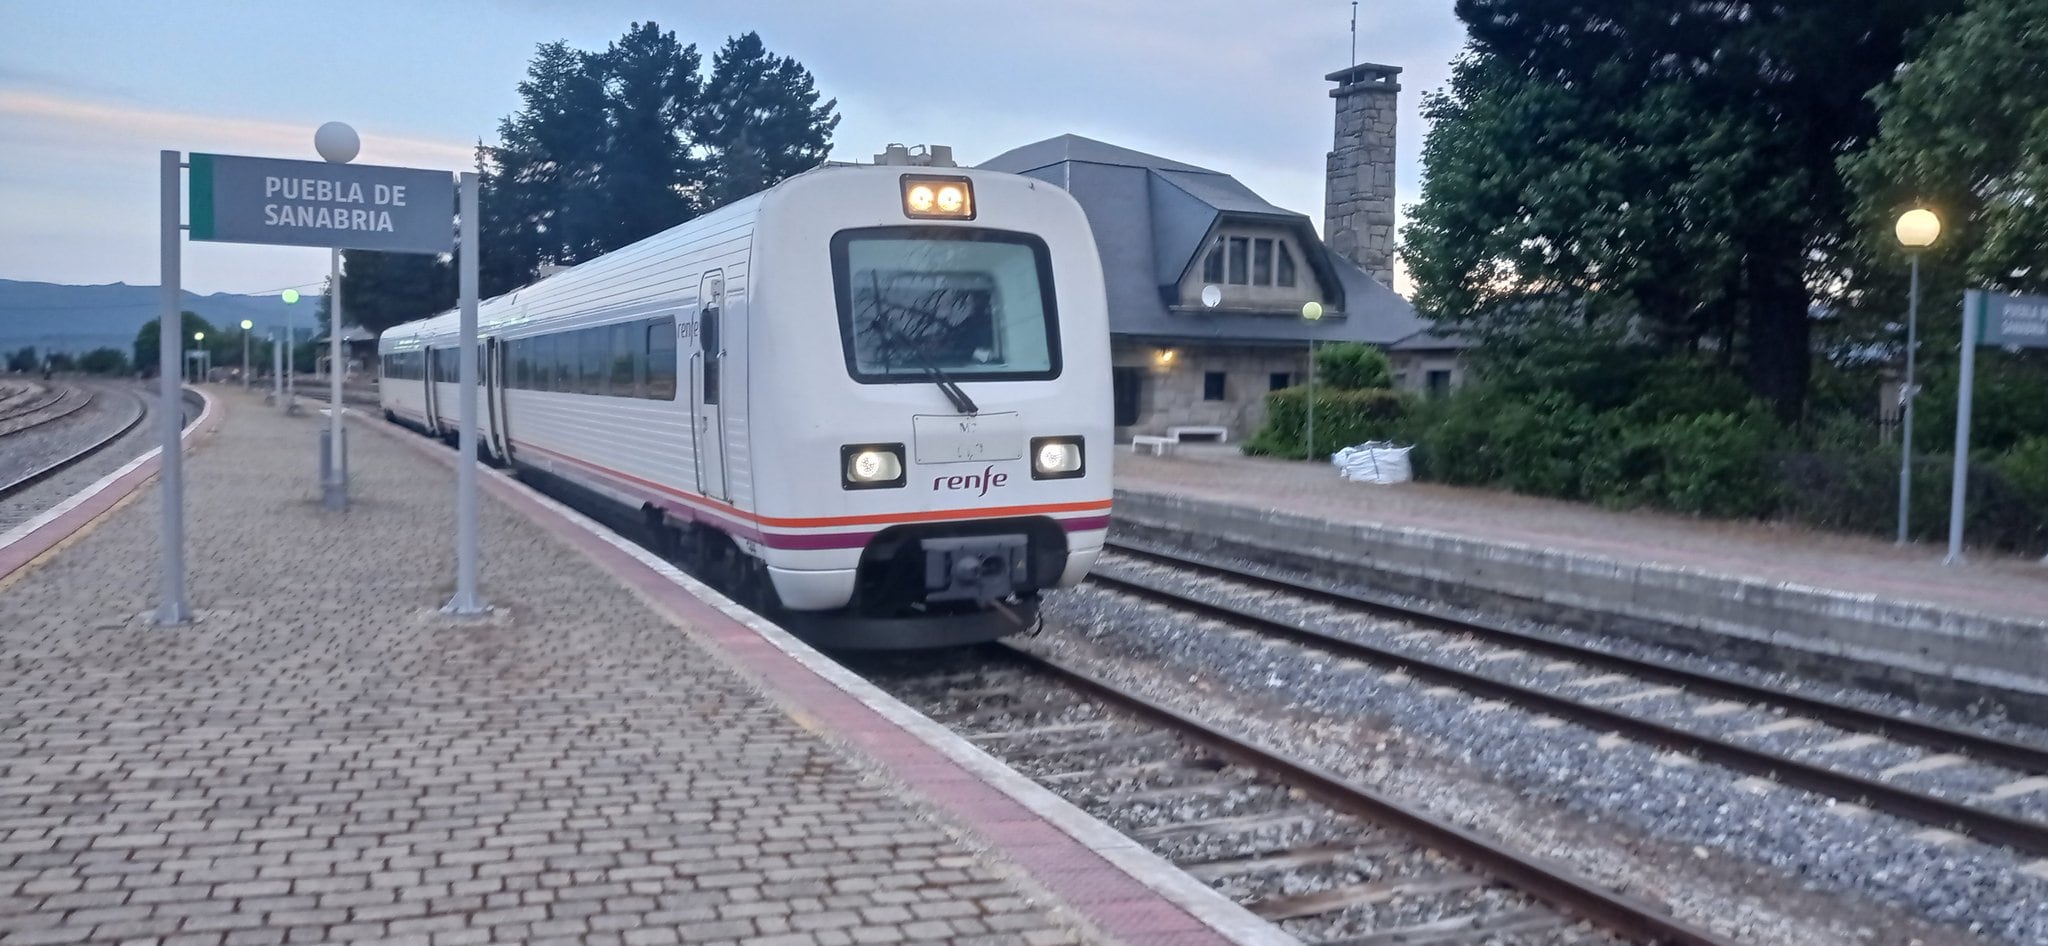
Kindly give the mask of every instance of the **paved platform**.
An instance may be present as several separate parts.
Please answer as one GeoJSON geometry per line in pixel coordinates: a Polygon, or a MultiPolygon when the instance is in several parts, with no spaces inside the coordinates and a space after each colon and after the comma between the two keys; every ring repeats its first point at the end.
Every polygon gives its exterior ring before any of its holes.
{"type": "MultiPolygon", "coordinates": [[[[1380,486],[1342,481],[1327,464],[1245,457],[1228,448],[1187,447],[1170,459],[1117,454],[1118,521],[1167,524],[1176,517],[1200,530],[1264,531],[1263,541],[1283,550],[1316,547],[1359,565],[1443,584],[1457,583],[1550,600],[1563,612],[1609,611],[1742,638],[1746,646],[1800,650],[1822,657],[1853,658],[1860,668],[1848,676],[1887,676],[1895,670],[1913,686],[1938,686],[1937,677],[1972,676],[2048,712],[2048,567],[2030,558],[1982,554],[1957,567],[1940,564],[1945,549],[1922,543],[1901,548],[1887,541],[1763,523],[1715,522],[1653,512],[1619,512],[1573,503],[1426,483],[1380,486]],[[1230,515],[1260,520],[1224,522],[1230,515]]],[[[1430,594],[1432,586],[1420,582],[1404,590],[1430,594]]]]}
{"type": "Polygon", "coordinates": [[[52,943],[260,944],[353,941],[405,943],[1280,943],[1286,939],[1137,847],[643,553],[496,473],[485,475],[483,594],[498,608],[489,619],[454,623],[436,613],[452,592],[452,454],[419,438],[358,424],[352,433],[354,507],[341,515],[321,510],[314,478],[315,415],[288,419],[221,385],[186,462],[192,625],[155,627],[157,493],[142,462],[41,526],[37,554],[0,575],[0,946],[52,943]]]}

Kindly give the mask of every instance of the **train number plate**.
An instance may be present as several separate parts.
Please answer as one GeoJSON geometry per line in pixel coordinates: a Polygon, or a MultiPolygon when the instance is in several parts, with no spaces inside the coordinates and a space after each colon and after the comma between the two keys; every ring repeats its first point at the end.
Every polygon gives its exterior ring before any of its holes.
{"type": "Polygon", "coordinates": [[[925,464],[964,462],[980,462],[1021,459],[1025,447],[1021,417],[1015,412],[987,413],[974,416],[940,415],[914,415],[915,462],[925,464]]]}

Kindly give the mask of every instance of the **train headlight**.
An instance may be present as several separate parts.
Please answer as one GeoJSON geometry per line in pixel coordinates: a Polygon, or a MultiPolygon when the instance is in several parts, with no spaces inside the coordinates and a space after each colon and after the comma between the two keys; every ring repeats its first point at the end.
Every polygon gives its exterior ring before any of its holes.
{"type": "Polygon", "coordinates": [[[903,205],[906,216],[917,218],[958,219],[973,219],[976,215],[971,181],[963,177],[946,177],[907,175],[902,178],[903,205]]]}
{"type": "Polygon", "coordinates": [[[1031,439],[1032,470],[1034,479],[1060,479],[1081,477],[1085,472],[1084,441],[1080,436],[1042,437],[1031,439]]]}
{"type": "Polygon", "coordinates": [[[903,458],[903,445],[899,443],[846,445],[841,447],[842,487],[848,490],[902,487],[906,482],[903,458]]]}

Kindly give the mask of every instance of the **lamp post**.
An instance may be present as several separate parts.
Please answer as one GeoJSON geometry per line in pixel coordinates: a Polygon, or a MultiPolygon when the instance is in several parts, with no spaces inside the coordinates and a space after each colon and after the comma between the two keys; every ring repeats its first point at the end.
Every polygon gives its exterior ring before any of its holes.
{"type": "Polygon", "coordinates": [[[287,307],[286,312],[282,346],[277,355],[278,375],[274,382],[274,388],[280,408],[289,414],[290,406],[287,400],[287,392],[295,392],[290,384],[294,360],[291,354],[293,321],[290,308],[300,300],[300,293],[295,289],[285,289],[281,294],[281,299],[287,307]]]}
{"type": "MultiPolygon", "coordinates": [[[[323,507],[336,511],[346,509],[346,473],[343,456],[343,396],[342,299],[340,249],[331,249],[330,274],[330,345],[329,456],[328,475],[323,483],[323,507]]],[[[342,122],[328,122],[316,130],[315,147],[324,160],[339,165],[351,161],[359,152],[360,140],[354,129],[342,122]]]]}
{"type": "Polygon", "coordinates": [[[242,381],[245,392],[250,389],[250,333],[253,328],[253,320],[244,319],[240,324],[242,331],[244,354],[242,366],[242,381]]]}
{"type": "Polygon", "coordinates": [[[1905,373],[1901,390],[1902,418],[1902,448],[1896,542],[1902,545],[1908,542],[1912,450],[1913,408],[1917,392],[1915,382],[1917,335],[1917,306],[1920,252],[1935,241],[1940,231],[1939,218],[1929,210],[1916,208],[1901,215],[1895,225],[1895,235],[1908,250],[1911,267],[1905,373]]]}
{"type": "MultiPolygon", "coordinates": [[[[1309,350],[1306,394],[1307,406],[1306,440],[1305,449],[1307,459],[1314,460],[1316,455],[1314,446],[1315,370],[1315,356],[1316,338],[1311,334],[1309,340],[1309,350]]],[[[1322,317],[1323,309],[1319,302],[1313,300],[1302,304],[1301,316],[1312,325],[1322,317]]]]}
{"type": "MultiPolygon", "coordinates": [[[[206,377],[203,365],[205,354],[203,348],[195,348],[195,354],[202,358],[201,367],[194,369],[197,376],[196,380],[202,383],[206,381],[206,377]]],[[[196,331],[193,336],[195,345],[204,341],[205,334],[203,331],[196,331]]]]}

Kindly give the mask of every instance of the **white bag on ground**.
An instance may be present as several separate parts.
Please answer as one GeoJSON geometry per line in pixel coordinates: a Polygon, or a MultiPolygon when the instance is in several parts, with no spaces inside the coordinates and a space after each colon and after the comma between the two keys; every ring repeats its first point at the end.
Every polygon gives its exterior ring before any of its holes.
{"type": "Polygon", "coordinates": [[[1413,478],[1409,456],[1412,446],[1396,446],[1390,442],[1371,441],[1338,451],[1330,457],[1343,479],[1384,485],[1406,482],[1413,478]]]}

